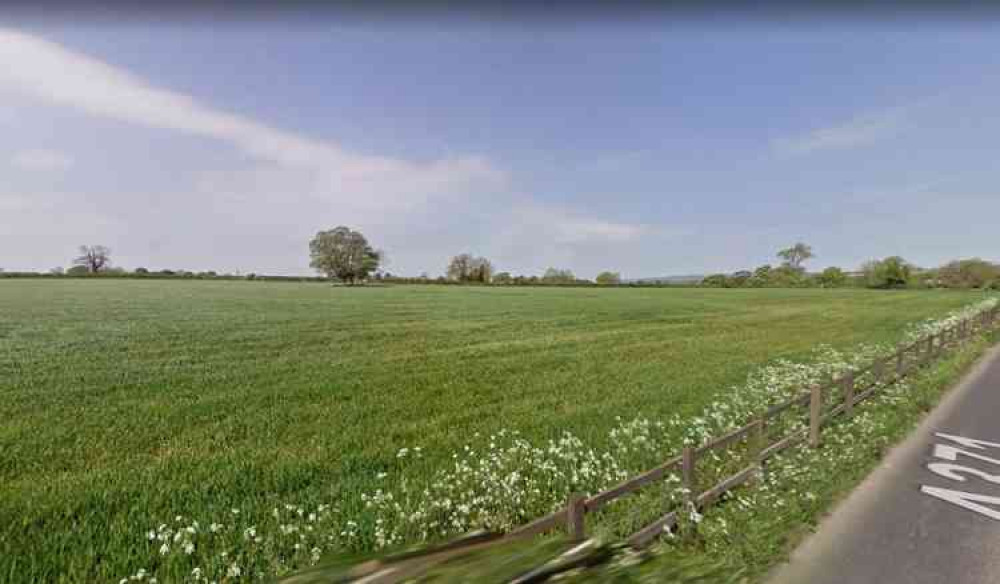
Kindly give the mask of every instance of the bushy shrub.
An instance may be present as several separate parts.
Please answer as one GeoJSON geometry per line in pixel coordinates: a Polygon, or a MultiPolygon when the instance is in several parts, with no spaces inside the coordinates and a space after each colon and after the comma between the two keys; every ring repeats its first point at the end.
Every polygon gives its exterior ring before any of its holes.
{"type": "Polygon", "coordinates": [[[826,287],[837,287],[845,285],[847,278],[845,273],[838,267],[827,267],[818,277],[818,281],[821,286],[826,287]]]}
{"type": "Polygon", "coordinates": [[[700,285],[706,287],[722,288],[727,287],[727,276],[724,274],[713,274],[706,277],[701,281],[700,285]]]}
{"type": "Polygon", "coordinates": [[[979,258],[972,258],[950,262],[940,268],[937,273],[938,285],[950,288],[987,288],[1000,277],[1000,267],[979,258]]]}
{"type": "Polygon", "coordinates": [[[601,273],[597,275],[596,279],[596,283],[600,285],[619,285],[621,282],[621,277],[619,273],[615,272],[606,271],[601,273]]]}
{"type": "Polygon", "coordinates": [[[752,272],[745,270],[735,272],[727,278],[727,282],[726,283],[727,287],[744,287],[753,276],[752,272]]]}
{"type": "Polygon", "coordinates": [[[866,263],[863,268],[866,285],[870,288],[882,289],[901,288],[905,287],[909,284],[912,274],[912,266],[902,258],[898,256],[893,256],[880,260],[874,260],[866,263]]]}

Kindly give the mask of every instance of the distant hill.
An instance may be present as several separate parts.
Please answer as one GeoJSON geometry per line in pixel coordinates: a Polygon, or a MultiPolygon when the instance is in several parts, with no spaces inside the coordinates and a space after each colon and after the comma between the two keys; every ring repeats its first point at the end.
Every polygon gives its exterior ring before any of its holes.
{"type": "Polygon", "coordinates": [[[701,281],[706,276],[702,275],[677,275],[673,276],[652,277],[629,279],[622,281],[625,283],[655,283],[678,284],[696,283],[701,281]]]}

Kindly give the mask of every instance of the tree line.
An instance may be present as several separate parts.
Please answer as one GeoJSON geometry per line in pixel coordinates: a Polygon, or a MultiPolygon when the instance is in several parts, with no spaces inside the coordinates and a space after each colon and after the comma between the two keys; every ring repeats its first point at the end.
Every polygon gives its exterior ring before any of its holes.
{"type": "Polygon", "coordinates": [[[497,272],[491,259],[462,252],[450,258],[443,275],[433,278],[425,273],[418,277],[399,277],[385,270],[386,252],[373,247],[362,233],[345,226],[318,232],[309,244],[310,266],[320,274],[316,277],[263,275],[163,269],[155,272],[142,267],[129,271],[112,265],[110,249],[102,245],[81,246],[69,269],[54,268],[46,274],[31,272],[0,273],[0,277],[45,277],[78,276],[156,278],[233,279],[310,282],[334,281],[350,285],[372,282],[388,283],[514,286],[627,286],[631,287],[664,286],[696,286],[717,288],[864,287],[878,289],[909,288],[963,288],[1000,290],[1000,266],[979,258],[955,260],[935,268],[919,268],[897,255],[867,262],[859,270],[848,272],[837,266],[830,266],[818,272],[809,272],[804,265],[816,257],[811,245],[799,242],[776,253],[781,262],[777,267],[769,264],[728,274],[713,274],[691,283],[644,281],[623,282],[619,272],[604,271],[591,280],[577,277],[571,270],[550,267],[541,275],[516,275],[503,271],[497,272]]]}
{"type": "Polygon", "coordinates": [[[818,272],[807,272],[804,263],[815,257],[811,246],[800,242],[777,253],[777,257],[783,260],[779,266],[766,264],[751,270],[743,270],[728,274],[713,274],[706,277],[700,282],[700,286],[717,288],[806,287],[835,288],[846,287],[862,287],[874,289],[931,288],[959,288],[1000,290],[1000,266],[979,258],[954,260],[936,268],[921,268],[896,255],[866,262],[856,271],[848,272],[837,266],[830,266],[818,272]]]}
{"type": "Polygon", "coordinates": [[[167,278],[190,279],[253,280],[305,282],[309,281],[324,282],[328,279],[321,277],[261,275],[254,273],[203,271],[194,271],[182,269],[169,269],[151,270],[141,266],[131,270],[112,265],[110,248],[102,245],[88,245],[79,247],[79,255],[73,259],[69,268],[55,267],[46,272],[6,272],[0,267],[0,277],[15,278],[93,277],[100,278],[138,278],[161,279],[167,278]]]}
{"type": "Polygon", "coordinates": [[[372,280],[380,282],[498,285],[616,285],[621,283],[620,274],[613,272],[603,272],[594,281],[578,278],[569,269],[549,268],[540,276],[513,275],[508,272],[497,272],[492,261],[487,258],[468,253],[460,253],[451,258],[442,276],[432,279],[426,274],[416,278],[400,278],[382,269],[385,261],[385,252],[375,250],[361,233],[344,226],[340,226],[332,230],[318,232],[310,243],[310,265],[329,279],[351,285],[372,280]]]}

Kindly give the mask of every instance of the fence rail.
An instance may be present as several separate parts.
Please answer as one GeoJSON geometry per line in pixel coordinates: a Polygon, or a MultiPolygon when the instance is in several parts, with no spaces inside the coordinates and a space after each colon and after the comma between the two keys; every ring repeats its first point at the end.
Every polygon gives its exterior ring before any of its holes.
{"type": "MultiPolygon", "coordinates": [[[[986,332],[998,323],[999,306],[960,321],[952,326],[900,347],[888,357],[880,357],[863,367],[850,370],[833,380],[812,386],[807,391],[771,407],[744,425],[695,447],[685,447],[680,454],[611,488],[588,497],[579,493],[571,494],[566,505],[550,514],[534,520],[505,534],[474,534],[421,552],[424,566],[432,564],[427,558],[436,555],[449,557],[462,548],[482,548],[563,528],[572,542],[586,538],[586,514],[595,512],[611,502],[633,493],[674,473],[680,472],[686,503],[701,511],[715,503],[727,492],[749,481],[763,469],[768,459],[807,440],[812,448],[820,447],[823,426],[838,415],[851,416],[856,407],[879,389],[899,382],[918,368],[942,356],[947,348],[959,345],[979,333],[986,332]],[[702,491],[698,491],[698,461],[709,454],[745,441],[754,462],[702,491]],[[796,429],[768,444],[766,433],[772,420],[797,407],[806,407],[806,427],[796,429]],[[835,405],[831,397],[840,395],[835,405]]],[[[679,509],[672,509],[634,533],[627,541],[634,548],[645,547],[665,531],[677,525],[679,509]]],[[[400,574],[396,561],[367,563],[362,571],[366,582],[398,582],[391,574],[400,574]],[[386,580],[377,578],[379,564],[386,570],[386,580]]]]}

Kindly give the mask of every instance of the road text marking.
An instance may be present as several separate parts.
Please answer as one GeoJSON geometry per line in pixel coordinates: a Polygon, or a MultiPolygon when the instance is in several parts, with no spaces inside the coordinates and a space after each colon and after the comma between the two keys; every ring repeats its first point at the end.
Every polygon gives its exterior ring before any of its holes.
{"type": "MultiPolygon", "coordinates": [[[[1000,475],[994,475],[979,469],[955,463],[959,455],[976,460],[1000,466],[1000,460],[958,448],[951,444],[934,444],[933,454],[935,458],[949,462],[934,461],[927,464],[928,470],[947,479],[963,483],[971,476],[992,484],[1000,485],[1000,475]]],[[[1000,521],[1000,510],[985,505],[1000,505],[1000,497],[986,495],[926,485],[922,485],[920,492],[996,520],[1000,521]]],[[[937,437],[950,441],[970,450],[984,450],[988,448],[1000,449],[1000,444],[976,439],[936,432],[937,437]]]]}

